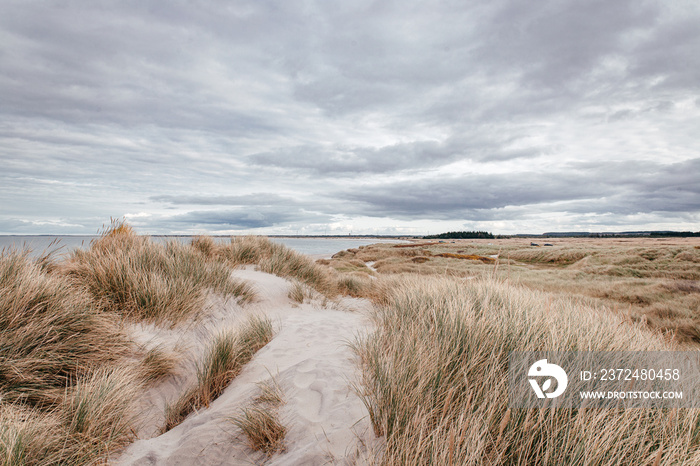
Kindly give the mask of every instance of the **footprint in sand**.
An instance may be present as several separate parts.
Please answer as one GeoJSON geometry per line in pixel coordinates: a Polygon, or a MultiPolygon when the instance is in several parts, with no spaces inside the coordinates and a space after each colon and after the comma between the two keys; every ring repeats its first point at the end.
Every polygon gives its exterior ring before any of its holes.
{"type": "Polygon", "coordinates": [[[318,378],[314,372],[297,370],[293,378],[293,382],[295,386],[300,389],[306,389],[318,378]]]}
{"type": "Polygon", "coordinates": [[[310,385],[308,389],[302,390],[299,391],[296,397],[297,403],[299,407],[298,412],[299,415],[308,421],[313,422],[320,422],[325,418],[320,414],[322,413],[324,384],[320,383],[317,381],[310,385]]]}

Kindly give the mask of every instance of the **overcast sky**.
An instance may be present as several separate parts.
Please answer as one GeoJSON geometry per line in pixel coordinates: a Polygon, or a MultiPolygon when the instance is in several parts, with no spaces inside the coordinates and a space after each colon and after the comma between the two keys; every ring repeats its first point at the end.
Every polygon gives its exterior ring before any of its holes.
{"type": "Polygon", "coordinates": [[[623,0],[343,1],[87,1],[0,0],[0,234],[93,234],[112,217],[125,217],[140,233],[369,234],[421,234],[457,230],[485,230],[503,234],[555,231],[700,230],[700,2],[623,0]]]}

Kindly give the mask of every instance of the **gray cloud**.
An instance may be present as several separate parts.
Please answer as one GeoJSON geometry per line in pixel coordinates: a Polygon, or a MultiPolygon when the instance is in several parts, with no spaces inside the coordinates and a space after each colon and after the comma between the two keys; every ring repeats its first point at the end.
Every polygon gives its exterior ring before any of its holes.
{"type": "Polygon", "coordinates": [[[165,219],[165,223],[183,224],[192,225],[196,228],[203,227],[245,229],[251,229],[271,227],[285,223],[302,222],[318,222],[329,221],[327,216],[306,212],[299,209],[294,210],[267,208],[241,208],[228,210],[192,211],[165,219]]]}
{"type": "Polygon", "coordinates": [[[341,147],[305,146],[288,148],[250,156],[250,160],[257,165],[292,168],[326,174],[386,173],[409,169],[414,170],[434,165],[442,165],[459,157],[460,153],[455,153],[451,148],[433,141],[421,141],[407,144],[398,144],[379,148],[363,147],[341,147]]]}
{"type": "MultiPolygon", "coordinates": [[[[360,190],[339,194],[350,200],[362,203],[361,211],[366,211],[376,216],[419,217],[425,219],[457,219],[467,216],[471,218],[485,214],[482,212],[512,206],[520,206],[579,199],[591,199],[592,191],[576,189],[580,177],[558,173],[555,178],[550,174],[539,174],[535,172],[521,172],[506,175],[464,176],[449,178],[444,177],[364,187],[360,190]]],[[[596,183],[598,188],[590,187],[596,196],[604,194],[605,185],[596,183]]]]}
{"type": "Polygon", "coordinates": [[[310,145],[292,147],[250,155],[249,160],[254,164],[264,166],[298,170],[308,173],[331,175],[354,176],[360,174],[387,174],[404,171],[417,171],[446,165],[459,160],[483,161],[504,161],[531,158],[551,152],[554,148],[550,146],[528,146],[515,149],[507,147],[522,139],[515,135],[504,137],[485,136],[474,129],[469,136],[451,137],[442,142],[432,141],[417,141],[380,147],[314,146],[310,145]]]}
{"type": "Polygon", "coordinates": [[[222,0],[164,3],[154,0],[88,3],[8,0],[0,17],[0,232],[92,233],[111,217],[128,216],[146,232],[234,231],[281,232],[305,228],[310,231],[425,231],[438,228],[460,228],[464,219],[510,232],[548,228],[554,220],[582,226],[592,215],[608,225],[645,228],[647,224],[700,230],[695,175],[698,171],[700,102],[700,7],[696,2],[547,0],[527,5],[517,0],[408,2],[397,3],[368,0],[339,4],[317,1],[226,2],[222,0]]]}
{"type": "Polygon", "coordinates": [[[600,164],[577,164],[564,171],[515,171],[505,174],[431,178],[377,185],[365,185],[363,189],[338,193],[339,197],[361,203],[359,210],[381,217],[386,216],[432,219],[495,218],[488,214],[507,207],[530,207],[530,210],[556,211],[558,203],[567,203],[565,210],[569,212],[625,215],[658,212],[681,213],[700,213],[700,187],[696,179],[700,169],[700,158],[685,162],[667,165],[631,162],[600,164]]]}
{"type": "MultiPolygon", "coordinates": [[[[627,39],[636,33],[649,30],[659,18],[659,4],[626,0],[613,3],[600,0],[586,2],[564,1],[544,1],[536,8],[511,0],[497,2],[499,9],[490,21],[482,23],[481,32],[487,39],[479,50],[479,55],[484,61],[493,63],[493,72],[502,73],[504,68],[517,73],[522,81],[537,92],[561,89],[576,92],[580,86],[595,86],[595,81],[590,81],[590,74],[598,69],[605,58],[626,58],[630,45],[627,39]]],[[[646,40],[656,41],[655,37],[646,40]]]]}
{"type": "Polygon", "coordinates": [[[293,205],[298,203],[293,199],[273,193],[257,193],[237,196],[215,196],[193,195],[163,195],[151,196],[150,200],[164,202],[179,205],[230,205],[241,206],[278,205],[293,205]]]}

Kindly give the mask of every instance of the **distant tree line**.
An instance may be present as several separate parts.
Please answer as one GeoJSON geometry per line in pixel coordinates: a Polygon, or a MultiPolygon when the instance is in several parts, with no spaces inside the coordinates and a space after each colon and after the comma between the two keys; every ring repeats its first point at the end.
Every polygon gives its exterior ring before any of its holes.
{"type": "Polygon", "coordinates": [[[495,239],[494,235],[488,232],[482,231],[456,231],[452,232],[448,232],[436,235],[432,235],[424,236],[425,239],[495,239]]]}
{"type": "Polygon", "coordinates": [[[700,232],[694,232],[686,231],[682,232],[670,231],[655,231],[650,233],[650,236],[655,237],[700,237],[700,232]]]}

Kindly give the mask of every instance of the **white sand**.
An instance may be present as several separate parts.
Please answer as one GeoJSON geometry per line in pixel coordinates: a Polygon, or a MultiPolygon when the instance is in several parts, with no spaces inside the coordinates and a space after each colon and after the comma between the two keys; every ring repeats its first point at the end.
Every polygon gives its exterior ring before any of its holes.
{"type": "Polygon", "coordinates": [[[355,356],[347,345],[358,334],[366,332],[370,325],[366,315],[370,303],[357,299],[347,299],[323,307],[320,299],[299,306],[287,297],[290,281],[248,268],[234,271],[235,275],[253,283],[259,296],[258,302],[241,307],[232,302],[214,301],[204,322],[185,330],[164,331],[150,327],[141,327],[134,332],[138,341],[172,347],[175,341],[191,361],[200,357],[212,333],[223,327],[230,327],[251,313],[269,315],[278,330],[273,340],[261,350],[224,392],[210,407],[192,414],[181,424],[165,434],[157,435],[157,426],[162,425],[164,400],[173,400],[195,381],[192,363],[179,368],[177,376],[171,377],[147,393],[141,408],[144,424],[138,434],[141,439],[129,446],[113,463],[123,465],[215,465],[260,464],[283,465],[364,464],[375,441],[366,408],[350,386],[359,376],[355,356]],[[252,402],[259,393],[258,383],[269,380],[273,375],[282,391],[286,403],[280,408],[281,421],[287,426],[286,451],[268,458],[250,448],[244,435],[229,420],[252,402]]]}

